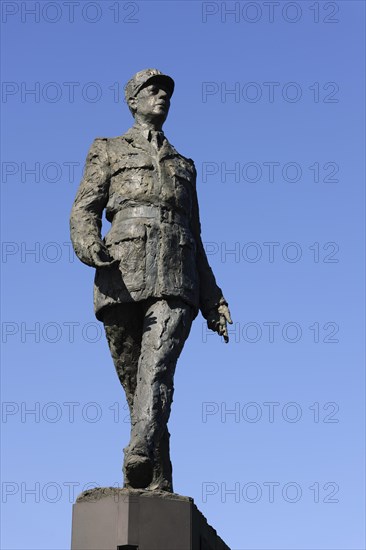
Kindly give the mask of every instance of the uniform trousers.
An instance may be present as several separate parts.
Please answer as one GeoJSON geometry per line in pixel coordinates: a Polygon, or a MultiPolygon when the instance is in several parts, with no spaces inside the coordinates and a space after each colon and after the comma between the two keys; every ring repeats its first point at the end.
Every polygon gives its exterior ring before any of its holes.
{"type": "Polygon", "coordinates": [[[179,298],[172,297],[166,299],[154,298],[137,302],[125,303],[108,308],[103,317],[103,321],[110,350],[119,379],[125,391],[131,418],[131,435],[129,445],[125,448],[124,473],[126,487],[157,489],[172,491],[172,470],[169,453],[169,434],[167,426],[173,397],[173,379],[177,361],[190,331],[194,315],[194,309],[179,298]]]}

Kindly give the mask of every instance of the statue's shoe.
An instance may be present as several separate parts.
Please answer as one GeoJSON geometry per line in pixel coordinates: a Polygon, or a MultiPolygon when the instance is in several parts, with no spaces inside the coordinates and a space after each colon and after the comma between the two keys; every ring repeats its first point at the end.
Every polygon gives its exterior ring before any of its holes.
{"type": "Polygon", "coordinates": [[[125,477],[125,486],[133,488],[147,488],[152,481],[153,475],[153,466],[151,460],[146,456],[139,455],[135,454],[129,454],[126,458],[124,467],[125,477]]]}
{"type": "Polygon", "coordinates": [[[163,491],[171,493],[173,493],[173,488],[171,480],[161,479],[156,481],[155,480],[145,489],[152,491],[163,491]]]}

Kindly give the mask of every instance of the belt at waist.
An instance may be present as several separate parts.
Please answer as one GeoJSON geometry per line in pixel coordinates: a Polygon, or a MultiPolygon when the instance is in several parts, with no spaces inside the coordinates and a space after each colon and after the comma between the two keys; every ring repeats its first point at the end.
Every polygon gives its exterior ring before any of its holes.
{"type": "Polygon", "coordinates": [[[167,208],[153,205],[142,205],[136,206],[126,207],[118,211],[114,216],[114,220],[124,220],[134,218],[151,218],[159,220],[160,222],[175,223],[186,226],[188,223],[187,217],[177,212],[167,208]]]}

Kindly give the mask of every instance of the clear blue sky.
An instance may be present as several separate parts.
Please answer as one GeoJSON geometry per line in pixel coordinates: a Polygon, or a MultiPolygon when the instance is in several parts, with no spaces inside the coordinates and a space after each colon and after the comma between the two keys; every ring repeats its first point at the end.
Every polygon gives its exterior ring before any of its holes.
{"type": "Polygon", "coordinates": [[[178,364],[170,425],[175,491],[191,497],[232,550],[364,550],[364,237],[364,1],[232,2],[83,2],[2,2],[2,241],[2,384],[2,489],[3,549],[62,550],[70,548],[71,502],[88,484],[107,486],[121,483],[122,448],[128,443],[129,429],[125,400],[118,382],[100,323],[92,316],[92,272],[70,253],[68,219],[88,148],[95,137],[122,135],[133,123],[122,94],[124,83],[138,70],[154,66],[172,76],[177,84],[164,132],[181,153],[195,160],[204,240],[212,267],[228,301],[235,324],[229,345],[205,330],[205,322],[199,315],[178,364]]]}

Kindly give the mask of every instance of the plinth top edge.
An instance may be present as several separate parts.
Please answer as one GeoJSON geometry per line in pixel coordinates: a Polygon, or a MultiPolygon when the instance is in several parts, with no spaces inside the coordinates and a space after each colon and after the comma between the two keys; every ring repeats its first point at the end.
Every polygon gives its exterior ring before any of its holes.
{"type": "Polygon", "coordinates": [[[137,498],[141,497],[146,498],[158,498],[166,500],[176,500],[194,503],[193,497],[183,496],[178,494],[165,491],[150,491],[142,489],[107,487],[98,487],[83,492],[77,497],[76,502],[94,502],[107,497],[112,497],[117,500],[136,497],[137,498]]]}

